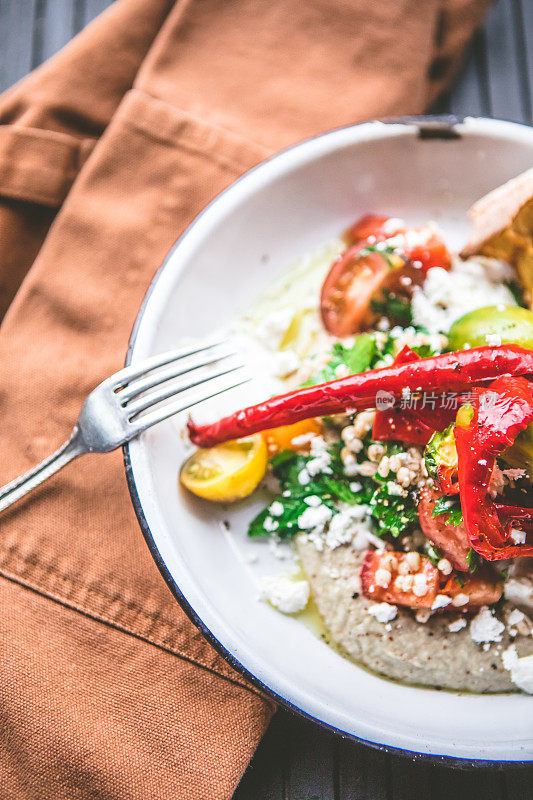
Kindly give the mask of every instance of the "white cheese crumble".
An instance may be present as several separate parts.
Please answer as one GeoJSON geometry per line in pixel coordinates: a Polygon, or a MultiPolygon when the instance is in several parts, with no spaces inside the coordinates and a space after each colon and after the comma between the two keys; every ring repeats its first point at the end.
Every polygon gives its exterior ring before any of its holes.
{"type": "Polygon", "coordinates": [[[458,632],[466,626],[466,621],[464,618],[460,618],[448,624],[448,630],[453,633],[458,632]]]}
{"type": "Polygon", "coordinates": [[[512,626],[521,623],[525,618],[525,614],[518,609],[513,609],[509,615],[508,620],[508,625],[512,626]]]}
{"type": "Polygon", "coordinates": [[[269,508],[269,514],[273,517],[278,517],[282,515],[284,510],[283,505],[280,501],[274,501],[269,508]]]}
{"type": "Polygon", "coordinates": [[[500,335],[496,334],[486,334],[485,338],[487,345],[494,347],[500,346],[502,343],[502,339],[500,335]]]}
{"type": "Polygon", "coordinates": [[[426,595],[428,590],[426,576],[423,574],[419,573],[414,575],[413,594],[420,597],[426,595]]]}
{"type": "Polygon", "coordinates": [[[504,668],[511,672],[511,681],[526,693],[533,694],[533,655],[519,657],[516,649],[516,645],[513,644],[502,653],[502,660],[504,668]]]}
{"type": "Polygon", "coordinates": [[[445,559],[440,559],[437,565],[438,570],[444,575],[449,575],[452,571],[452,565],[449,560],[444,558],[445,559]]]}
{"type": "Polygon", "coordinates": [[[304,468],[299,472],[298,477],[298,482],[302,485],[306,485],[311,482],[311,477],[309,473],[306,468],[304,468]]]}
{"type": "Polygon", "coordinates": [[[300,364],[300,359],[294,350],[287,349],[273,354],[272,359],[272,373],[275,377],[284,378],[296,371],[300,364]]]}
{"type": "Polygon", "coordinates": [[[267,516],[263,523],[263,527],[265,531],[269,532],[273,532],[277,530],[279,526],[279,522],[275,520],[271,517],[267,516]]]}
{"type": "Polygon", "coordinates": [[[300,530],[324,529],[325,524],[331,519],[333,512],[326,505],[322,504],[318,506],[309,506],[298,518],[298,526],[300,530]]]}
{"type": "Polygon", "coordinates": [[[320,497],[316,495],[311,495],[305,498],[304,499],[304,503],[309,506],[315,508],[321,505],[322,501],[320,497]]]}
{"type": "Polygon", "coordinates": [[[437,267],[429,269],[423,287],[415,287],[412,302],[413,321],[416,325],[424,327],[431,333],[447,332],[454,321],[471,311],[488,306],[499,305],[517,305],[510,290],[502,282],[500,275],[502,268],[499,261],[497,270],[492,260],[477,257],[466,261],[455,260],[450,271],[437,267]]]}
{"type": "Polygon", "coordinates": [[[325,544],[328,549],[334,549],[339,546],[351,542],[361,533],[364,538],[364,543],[360,549],[366,549],[368,546],[368,539],[366,535],[369,531],[368,524],[368,515],[370,510],[367,506],[359,505],[351,506],[348,505],[341,507],[338,513],[333,516],[326,534],[325,544]]]}
{"type": "Polygon", "coordinates": [[[510,532],[510,536],[514,543],[518,545],[524,544],[526,540],[526,532],[516,528],[511,528],[510,532]]]}
{"type": "Polygon", "coordinates": [[[371,605],[368,609],[368,613],[376,618],[381,623],[385,624],[393,620],[397,615],[397,606],[385,602],[371,605]]]}
{"type": "Polygon", "coordinates": [[[257,330],[257,335],[260,340],[273,350],[277,350],[280,346],[294,315],[293,309],[288,307],[273,311],[264,318],[257,330]]]}
{"type": "Polygon", "coordinates": [[[469,596],[464,593],[458,593],[452,600],[452,605],[456,607],[460,607],[468,604],[469,600],[469,596]]]}
{"type": "Polygon", "coordinates": [[[391,572],[386,569],[378,568],[375,573],[374,580],[376,585],[383,588],[387,588],[391,582],[392,576],[391,572]]]}
{"type": "Polygon", "coordinates": [[[310,476],[314,476],[320,473],[325,474],[332,474],[331,463],[331,457],[327,451],[327,444],[322,436],[315,436],[311,439],[310,446],[310,450],[311,460],[307,462],[305,469],[310,476]]]}
{"type": "Polygon", "coordinates": [[[451,602],[451,598],[445,595],[437,595],[432,605],[432,610],[436,610],[448,606],[451,602]]]}
{"type": "Polygon", "coordinates": [[[502,640],[502,634],[505,628],[504,624],[494,616],[488,606],[482,606],[479,612],[472,620],[470,624],[470,635],[473,640],[478,643],[499,642],[502,640]]]}
{"type": "Polygon", "coordinates": [[[294,580],[284,574],[280,576],[266,576],[261,579],[262,597],[275,607],[280,611],[286,614],[291,614],[296,613],[304,609],[308,602],[310,594],[309,583],[305,580],[294,580]]]}

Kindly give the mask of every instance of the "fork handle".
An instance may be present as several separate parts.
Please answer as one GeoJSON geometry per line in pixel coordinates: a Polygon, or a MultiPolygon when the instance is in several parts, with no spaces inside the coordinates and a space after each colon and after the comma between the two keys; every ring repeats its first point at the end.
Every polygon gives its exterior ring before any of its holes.
{"type": "Polygon", "coordinates": [[[87,449],[79,434],[79,429],[75,427],[70,438],[50,456],[22,475],[10,482],[0,489],[0,512],[5,509],[42,483],[75,458],[86,453],[87,449]]]}

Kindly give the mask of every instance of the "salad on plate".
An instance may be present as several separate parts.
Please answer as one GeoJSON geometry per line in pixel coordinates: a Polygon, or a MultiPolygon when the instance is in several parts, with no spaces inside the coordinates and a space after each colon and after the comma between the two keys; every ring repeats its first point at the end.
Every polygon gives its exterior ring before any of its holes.
{"type": "Polygon", "coordinates": [[[189,419],[188,434],[196,449],[181,468],[180,479],[185,488],[210,502],[232,503],[266,488],[269,502],[249,523],[248,536],[259,542],[290,543],[296,558],[294,569],[262,578],[262,598],[283,613],[298,615],[313,603],[333,644],[346,656],[384,676],[412,684],[478,692],[533,691],[533,313],[530,309],[533,292],[533,175],[531,171],[489,194],[470,209],[475,229],[461,254],[450,253],[439,227],[431,221],[416,227],[383,214],[367,213],[338,239],[299,262],[269,289],[234,327],[234,333],[249,343],[254,363],[264,379],[262,401],[212,420],[189,419]]]}

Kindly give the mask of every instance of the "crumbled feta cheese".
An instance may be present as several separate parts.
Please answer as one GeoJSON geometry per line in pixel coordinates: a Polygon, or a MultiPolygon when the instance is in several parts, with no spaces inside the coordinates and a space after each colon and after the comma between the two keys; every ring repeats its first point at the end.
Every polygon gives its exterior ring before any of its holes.
{"type": "Polygon", "coordinates": [[[315,436],[311,439],[310,446],[310,455],[312,456],[311,460],[306,463],[306,470],[310,476],[314,476],[320,473],[327,474],[333,473],[330,465],[331,463],[331,457],[327,450],[327,444],[322,436],[315,436]]]}
{"type": "Polygon", "coordinates": [[[300,364],[300,359],[295,351],[289,349],[276,352],[272,358],[272,374],[276,377],[283,378],[291,374],[297,370],[300,364]]]}
{"type": "Polygon", "coordinates": [[[299,472],[298,477],[298,482],[302,485],[306,485],[311,482],[311,477],[307,469],[305,467],[299,472]]]}
{"type": "Polygon", "coordinates": [[[487,345],[494,347],[501,346],[502,342],[502,339],[500,335],[496,334],[486,334],[485,338],[487,345]]]}
{"type": "Polygon", "coordinates": [[[392,481],[387,481],[387,490],[389,495],[398,496],[407,496],[407,494],[403,488],[399,484],[392,481]]]}
{"type": "Polygon", "coordinates": [[[448,606],[451,602],[451,598],[445,595],[437,595],[432,605],[432,610],[436,610],[448,606]]]}
{"type": "Polygon", "coordinates": [[[381,623],[385,624],[393,620],[397,615],[397,606],[385,602],[372,605],[368,608],[368,613],[376,618],[381,623]]]}
{"type": "Polygon", "coordinates": [[[516,305],[516,301],[508,288],[499,279],[495,279],[486,261],[477,257],[464,262],[456,259],[450,271],[437,267],[429,269],[423,287],[415,287],[411,306],[415,325],[424,327],[431,333],[447,332],[453,322],[465,314],[478,308],[499,304],[516,305]]]}
{"type": "Polygon", "coordinates": [[[277,530],[279,526],[279,522],[273,519],[268,515],[263,522],[263,527],[265,531],[269,532],[273,532],[277,530]]]}
{"type": "Polygon", "coordinates": [[[451,602],[454,607],[461,607],[469,603],[469,596],[463,593],[459,593],[453,598],[451,602]]]}
{"type": "Polygon", "coordinates": [[[513,625],[517,625],[525,619],[525,614],[518,609],[514,609],[509,615],[508,620],[508,624],[512,626],[513,625]]]}
{"type": "Polygon", "coordinates": [[[458,619],[448,624],[448,630],[453,633],[458,632],[466,626],[466,621],[463,617],[458,619]]]}
{"type": "Polygon", "coordinates": [[[350,490],[355,493],[359,492],[363,488],[361,483],[357,482],[350,482],[349,485],[350,490]]]}
{"type": "Polygon", "coordinates": [[[298,518],[298,527],[302,530],[323,529],[325,525],[332,517],[332,510],[322,503],[321,505],[308,507],[298,518]]]}
{"type": "Polygon", "coordinates": [[[378,568],[376,571],[374,578],[376,585],[384,588],[388,587],[392,578],[391,572],[389,570],[378,568]]]}
{"type": "Polygon", "coordinates": [[[279,576],[266,576],[261,579],[262,597],[282,612],[288,614],[296,613],[304,609],[308,602],[310,593],[309,583],[305,580],[294,580],[290,577],[285,575],[279,576]]]}
{"type": "Polygon", "coordinates": [[[385,549],[385,542],[377,536],[368,528],[361,523],[352,540],[352,548],[357,551],[367,550],[370,543],[379,553],[385,549]]]}
{"type": "Polygon", "coordinates": [[[451,562],[447,559],[443,558],[444,559],[440,559],[437,565],[438,570],[444,575],[449,575],[452,571],[452,566],[451,562]]]}
{"type": "Polygon", "coordinates": [[[321,498],[316,495],[311,495],[305,498],[304,499],[304,503],[309,506],[315,508],[321,505],[323,503],[322,502],[321,498]]]}
{"type": "Polygon", "coordinates": [[[525,543],[526,539],[526,532],[516,528],[511,528],[510,532],[510,536],[514,543],[518,545],[525,543]]]}
{"type": "Polygon", "coordinates": [[[509,671],[516,662],[518,660],[518,656],[515,644],[511,644],[507,649],[502,652],[502,660],[504,668],[509,671]]]}
{"type": "Polygon", "coordinates": [[[428,590],[426,576],[423,574],[419,573],[414,575],[413,594],[419,597],[424,596],[428,590]]]}
{"type": "Polygon", "coordinates": [[[350,374],[350,372],[346,364],[342,363],[335,367],[334,372],[336,378],[339,379],[346,377],[350,374]]]}
{"type": "Polygon", "coordinates": [[[274,501],[269,508],[269,514],[273,517],[278,517],[282,515],[284,508],[282,503],[278,501],[274,501]]]}
{"type": "Polygon", "coordinates": [[[258,327],[257,333],[257,337],[266,345],[273,350],[277,350],[280,346],[294,315],[293,309],[287,307],[273,311],[264,318],[258,327]]]}
{"type": "Polygon", "coordinates": [[[316,435],[315,433],[305,433],[295,437],[291,440],[291,444],[298,448],[309,444],[316,435]]]}
{"type": "Polygon", "coordinates": [[[327,548],[331,550],[341,545],[351,542],[355,549],[367,549],[368,545],[368,535],[370,532],[368,525],[368,518],[370,509],[366,506],[360,505],[351,506],[347,505],[341,507],[338,513],[332,517],[326,536],[325,543],[327,548]],[[359,535],[364,541],[361,542],[362,547],[358,548],[355,541],[359,535]]]}
{"type": "Polygon", "coordinates": [[[503,639],[501,635],[505,628],[504,624],[494,616],[488,606],[482,606],[479,612],[472,620],[470,624],[470,635],[473,640],[478,643],[487,642],[499,642],[503,639]]]}
{"type": "Polygon", "coordinates": [[[511,671],[511,681],[526,693],[533,694],[533,655],[519,657],[516,649],[516,645],[513,644],[502,653],[502,660],[505,669],[511,671]]]}

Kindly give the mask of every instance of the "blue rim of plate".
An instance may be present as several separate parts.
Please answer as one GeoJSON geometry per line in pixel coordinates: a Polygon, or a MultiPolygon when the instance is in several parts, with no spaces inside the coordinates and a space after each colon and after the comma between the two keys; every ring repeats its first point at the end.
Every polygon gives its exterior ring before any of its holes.
{"type": "MultiPolygon", "coordinates": [[[[495,760],[475,760],[444,755],[422,753],[370,741],[338,728],[331,724],[312,715],[268,687],[239,662],[214,635],[194,610],[174,580],[159,551],[142,507],[132,468],[129,444],[123,445],[123,458],[128,489],[137,519],[148,548],[161,574],[174,597],[188,617],[226,662],[262,693],[284,708],[332,733],[392,755],[404,757],[431,765],[467,769],[491,768],[500,770],[513,768],[517,769],[531,767],[531,761],[495,760]]],[[[358,127],[363,124],[376,123],[395,125],[413,125],[417,127],[420,140],[437,138],[453,140],[461,138],[461,134],[454,128],[466,119],[509,122],[520,127],[533,127],[528,124],[492,118],[446,114],[441,115],[401,116],[366,120],[341,126],[302,140],[277,152],[240,176],[225,189],[214,197],[187,227],[172,247],[164,261],[155,274],[144,296],[131,333],[125,360],[125,367],[130,364],[142,318],[151,295],[162,273],[177,247],[209,209],[237,184],[249,175],[283,154],[307,142],[322,138],[338,131],[358,127]]]]}

